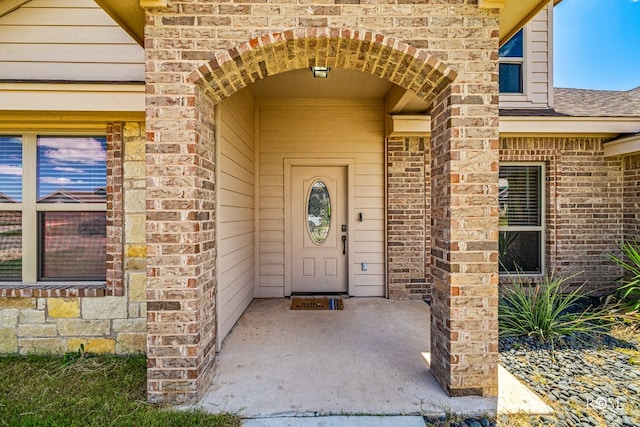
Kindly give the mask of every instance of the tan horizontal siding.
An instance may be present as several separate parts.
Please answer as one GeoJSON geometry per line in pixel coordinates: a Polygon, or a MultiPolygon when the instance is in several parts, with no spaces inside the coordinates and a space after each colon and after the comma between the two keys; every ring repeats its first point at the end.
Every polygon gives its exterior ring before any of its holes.
{"type": "Polygon", "coordinates": [[[30,2],[0,18],[0,80],[66,80],[89,81],[144,81],[144,50],[100,8],[91,0],[41,0],[30,2]]]}
{"type": "Polygon", "coordinates": [[[354,160],[354,205],[350,213],[354,229],[350,237],[355,249],[354,259],[350,261],[355,272],[355,295],[382,296],[385,290],[384,253],[384,198],[383,107],[381,103],[370,101],[352,102],[326,99],[308,100],[278,100],[270,99],[259,102],[260,195],[259,256],[260,262],[259,297],[281,297],[285,294],[284,215],[284,158],[312,159],[333,158],[348,158],[354,160]],[[361,261],[369,262],[368,271],[361,271],[361,261]],[[358,212],[363,212],[364,220],[361,224],[356,220],[358,212]]]}
{"type": "Polygon", "coordinates": [[[550,74],[552,58],[551,53],[552,42],[551,37],[551,24],[549,20],[549,11],[546,7],[527,24],[525,42],[525,95],[502,95],[500,104],[501,108],[547,108],[551,100],[549,92],[552,78],[550,74]]]}
{"type": "Polygon", "coordinates": [[[218,178],[218,270],[219,340],[224,339],[253,298],[255,285],[255,201],[253,115],[253,100],[247,91],[242,91],[220,103],[220,123],[219,127],[220,145],[218,152],[219,171],[218,178]]]}

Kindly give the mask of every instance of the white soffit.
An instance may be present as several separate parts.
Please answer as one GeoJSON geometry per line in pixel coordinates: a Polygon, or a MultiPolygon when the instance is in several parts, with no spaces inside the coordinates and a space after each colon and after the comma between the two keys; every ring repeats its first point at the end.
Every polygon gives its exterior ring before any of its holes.
{"type": "Polygon", "coordinates": [[[623,138],[608,142],[603,145],[604,149],[604,157],[610,157],[635,153],[640,153],[640,135],[634,135],[634,136],[623,138]]]}
{"type": "Polygon", "coordinates": [[[82,111],[145,112],[145,84],[66,84],[44,83],[0,83],[0,105],[2,110],[17,111],[82,111]]]}

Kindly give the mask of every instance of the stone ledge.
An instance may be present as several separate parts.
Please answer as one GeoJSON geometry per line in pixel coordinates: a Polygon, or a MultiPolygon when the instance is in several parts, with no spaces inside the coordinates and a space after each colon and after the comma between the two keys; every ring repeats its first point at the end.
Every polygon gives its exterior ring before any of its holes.
{"type": "Polygon", "coordinates": [[[69,284],[56,284],[46,283],[29,285],[20,283],[14,284],[0,284],[0,298],[37,298],[60,297],[103,297],[111,294],[113,290],[108,288],[105,282],[100,283],[80,283],[71,285],[69,284]]]}

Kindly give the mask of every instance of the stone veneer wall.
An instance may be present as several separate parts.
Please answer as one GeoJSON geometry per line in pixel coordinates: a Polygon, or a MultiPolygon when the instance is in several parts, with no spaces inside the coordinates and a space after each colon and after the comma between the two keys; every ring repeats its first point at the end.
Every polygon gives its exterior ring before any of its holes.
{"type": "Polygon", "coordinates": [[[390,299],[430,299],[431,294],[430,267],[430,244],[431,240],[430,221],[430,141],[428,137],[390,137],[387,141],[387,267],[389,294],[390,299]]]}
{"type": "Polygon", "coordinates": [[[110,124],[107,129],[107,253],[107,280],[106,287],[83,288],[72,285],[48,286],[27,286],[17,289],[3,289],[0,299],[0,353],[29,353],[77,351],[82,344],[87,352],[123,354],[146,351],[146,301],[145,190],[145,140],[144,123],[110,124]]]}
{"type": "Polygon", "coordinates": [[[624,188],[623,211],[623,235],[625,240],[635,240],[640,242],[640,154],[623,157],[624,173],[624,188]]]}
{"type": "MultiPolygon", "coordinates": [[[[621,274],[621,269],[608,259],[608,253],[617,253],[617,243],[623,238],[623,176],[622,159],[618,157],[605,158],[602,145],[605,139],[593,137],[503,137],[501,141],[500,162],[544,162],[546,178],[546,228],[545,232],[547,272],[565,276],[578,275],[571,281],[577,284],[587,281],[586,287],[597,292],[604,292],[611,286],[611,282],[621,274]]],[[[633,188],[633,173],[625,175],[626,188],[633,188]]]]}

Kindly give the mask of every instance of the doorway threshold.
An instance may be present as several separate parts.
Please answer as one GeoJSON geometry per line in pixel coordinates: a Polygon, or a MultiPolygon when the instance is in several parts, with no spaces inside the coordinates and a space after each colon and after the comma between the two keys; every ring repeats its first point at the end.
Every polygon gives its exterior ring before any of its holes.
{"type": "Polygon", "coordinates": [[[295,298],[301,297],[308,298],[333,298],[346,299],[350,298],[348,293],[340,292],[292,292],[289,297],[290,299],[295,298]]]}

